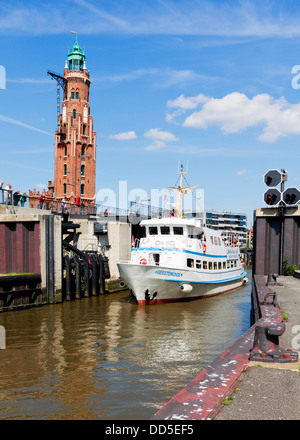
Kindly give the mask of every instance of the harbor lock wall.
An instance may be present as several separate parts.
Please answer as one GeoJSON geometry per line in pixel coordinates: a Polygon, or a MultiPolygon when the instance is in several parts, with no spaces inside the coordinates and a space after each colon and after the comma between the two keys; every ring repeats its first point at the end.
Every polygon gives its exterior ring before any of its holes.
{"type": "Polygon", "coordinates": [[[0,311],[14,310],[26,307],[57,303],[68,300],[120,290],[117,265],[118,260],[127,258],[131,251],[131,224],[119,222],[111,223],[99,222],[98,218],[67,219],[63,216],[53,214],[46,210],[0,205],[0,311]]]}
{"type": "Polygon", "coordinates": [[[59,218],[45,211],[26,208],[0,206],[0,311],[26,307],[32,305],[40,305],[53,302],[61,301],[62,287],[61,245],[61,222],[59,218]]]}
{"type": "Polygon", "coordinates": [[[253,274],[264,275],[275,274],[284,275],[284,264],[300,266],[300,207],[293,207],[287,208],[259,208],[254,211],[253,259],[253,274]]]}

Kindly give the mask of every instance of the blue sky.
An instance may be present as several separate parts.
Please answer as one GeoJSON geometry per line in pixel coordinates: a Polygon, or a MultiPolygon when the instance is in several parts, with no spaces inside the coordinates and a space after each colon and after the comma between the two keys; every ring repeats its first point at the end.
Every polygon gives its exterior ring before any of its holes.
{"type": "Polygon", "coordinates": [[[108,188],[118,193],[120,181],[127,181],[128,191],[142,187],[150,197],[151,189],[160,189],[176,184],[179,161],[188,167],[187,182],[205,189],[205,209],[223,210],[246,213],[252,225],[253,209],[264,206],[263,193],[267,189],[263,183],[263,175],[269,169],[286,169],[288,174],[287,186],[299,186],[300,130],[300,94],[296,76],[300,62],[300,3],[290,0],[260,1],[134,0],[89,0],[55,1],[26,1],[0,2],[1,80],[0,87],[0,179],[21,191],[45,186],[54,176],[54,132],[56,128],[56,84],[46,73],[50,69],[62,75],[68,50],[74,42],[72,31],[77,31],[79,44],[86,52],[86,63],[91,75],[90,105],[97,137],[97,192],[108,188]],[[2,83],[5,68],[5,89],[2,83]]]}

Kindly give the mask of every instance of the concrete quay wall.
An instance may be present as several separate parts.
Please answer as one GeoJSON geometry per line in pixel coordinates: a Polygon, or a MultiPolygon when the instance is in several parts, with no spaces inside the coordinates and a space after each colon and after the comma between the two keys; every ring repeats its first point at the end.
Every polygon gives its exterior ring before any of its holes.
{"type": "Polygon", "coordinates": [[[156,420],[228,420],[261,419],[300,418],[299,410],[300,394],[300,372],[299,353],[292,350],[292,330],[296,324],[300,325],[300,279],[289,277],[279,277],[279,285],[266,286],[267,277],[257,275],[253,280],[253,287],[252,296],[256,298],[253,302],[256,306],[258,320],[234,343],[217,358],[193,380],[159,410],[151,419],[156,420]],[[256,337],[257,329],[272,329],[275,335],[258,348],[256,337]],[[289,320],[285,332],[281,333],[283,321],[282,307],[287,310],[289,320]],[[283,389],[288,382],[291,394],[283,396],[283,389]],[[247,381],[249,369],[254,378],[251,377],[251,395],[247,381]],[[280,383],[274,387],[278,378],[278,371],[279,367],[281,372],[279,377],[280,383]],[[286,404],[284,412],[282,408],[283,399],[286,404]],[[280,337],[276,336],[277,327],[279,329],[280,337]],[[276,288],[276,300],[273,292],[276,288]],[[264,366],[262,375],[260,366],[264,366]],[[265,390],[262,398],[261,390],[265,390]]]}

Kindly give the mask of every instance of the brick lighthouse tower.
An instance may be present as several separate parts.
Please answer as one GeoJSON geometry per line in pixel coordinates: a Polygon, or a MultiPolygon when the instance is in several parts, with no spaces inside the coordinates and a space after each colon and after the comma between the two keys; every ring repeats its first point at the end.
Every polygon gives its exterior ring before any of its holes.
{"type": "Polygon", "coordinates": [[[64,78],[64,98],[62,104],[62,111],[59,116],[58,127],[55,133],[55,158],[54,181],[54,190],[57,201],[65,197],[69,203],[74,203],[80,200],[81,204],[86,206],[95,204],[95,184],[96,162],[96,134],[93,130],[93,118],[90,114],[89,98],[90,76],[86,68],[85,59],[85,51],[80,48],[76,34],[76,41],[71,50],[68,51],[68,58],[65,65],[64,78]]]}
{"type": "MultiPolygon", "coordinates": [[[[84,206],[95,206],[96,147],[96,134],[93,130],[93,118],[90,114],[89,98],[90,76],[85,64],[85,51],[79,46],[76,33],[76,42],[68,52],[68,58],[65,64],[65,70],[63,76],[48,72],[63,88],[64,93],[60,114],[59,95],[59,84],[58,87],[58,127],[55,133],[54,182],[49,181],[49,192],[44,192],[46,205],[54,201],[60,202],[64,197],[68,203],[84,206]]],[[[30,206],[37,205],[40,195],[34,191],[29,191],[30,206]]]]}

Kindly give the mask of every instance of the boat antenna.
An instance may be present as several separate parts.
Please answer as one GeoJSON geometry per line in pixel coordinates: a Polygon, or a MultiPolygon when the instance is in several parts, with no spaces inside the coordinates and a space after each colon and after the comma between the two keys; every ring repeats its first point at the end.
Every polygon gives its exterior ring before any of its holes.
{"type": "Polygon", "coordinates": [[[182,196],[185,190],[188,190],[186,189],[197,187],[198,185],[183,187],[182,186],[183,174],[185,174],[187,173],[183,171],[183,164],[181,164],[180,170],[179,175],[180,173],[180,183],[178,187],[166,187],[168,188],[177,190],[178,192],[176,204],[174,209],[175,209],[178,218],[182,218],[182,196]]]}

